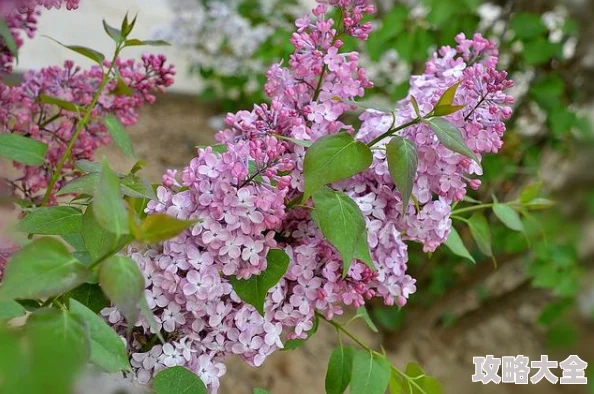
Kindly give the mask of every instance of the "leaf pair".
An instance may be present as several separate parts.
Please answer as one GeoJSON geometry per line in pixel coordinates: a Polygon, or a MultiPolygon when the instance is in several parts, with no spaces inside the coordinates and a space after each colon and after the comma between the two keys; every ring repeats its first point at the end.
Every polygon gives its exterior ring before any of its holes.
{"type": "Polygon", "coordinates": [[[326,394],[341,394],[345,392],[346,388],[350,385],[350,392],[353,394],[384,394],[388,386],[390,378],[391,365],[385,358],[379,357],[365,350],[357,350],[352,347],[347,347],[339,346],[332,352],[329,362],[325,382],[326,394]]]}

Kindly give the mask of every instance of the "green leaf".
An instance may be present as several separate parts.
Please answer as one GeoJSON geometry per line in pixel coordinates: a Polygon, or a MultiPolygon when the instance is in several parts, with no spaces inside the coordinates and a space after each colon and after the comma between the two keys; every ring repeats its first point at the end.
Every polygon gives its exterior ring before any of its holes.
{"type": "Polygon", "coordinates": [[[556,205],[555,201],[544,198],[536,198],[525,204],[523,206],[532,211],[535,210],[543,210],[548,209],[556,205]]]}
{"type": "Polygon", "coordinates": [[[542,20],[540,15],[535,13],[520,12],[513,15],[510,20],[510,29],[515,32],[517,38],[523,40],[535,38],[543,35],[547,33],[547,29],[542,20]]]}
{"type": "Polygon", "coordinates": [[[495,203],[493,206],[493,211],[499,219],[504,224],[509,228],[515,231],[521,232],[525,232],[525,228],[523,223],[518,213],[512,208],[508,205],[499,203],[495,203]]]}
{"type": "Polygon", "coordinates": [[[343,394],[351,381],[353,366],[353,360],[355,353],[355,349],[351,347],[344,347],[340,344],[332,353],[330,357],[325,380],[325,386],[326,394],[343,394]]]}
{"type": "Polygon", "coordinates": [[[70,308],[71,312],[80,317],[86,324],[89,331],[90,345],[90,362],[101,368],[107,372],[113,373],[121,371],[130,371],[130,366],[125,346],[120,338],[110,326],[94,312],[75,300],[70,298],[70,308]]]}
{"type": "Polygon", "coordinates": [[[272,394],[268,391],[260,388],[254,388],[253,393],[254,394],[272,394]]]}
{"type": "Polygon", "coordinates": [[[105,59],[105,56],[101,53],[93,49],[87,47],[75,45],[66,45],[50,37],[45,37],[49,38],[60,45],[92,60],[98,64],[102,66],[105,59]]]}
{"type": "Polygon", "coordinates": [[[25,331],[31,355],[31,362],[30,369],[34,383],[40,390],[36,392],[62,394],[72,393],[76,377],[85,368],[90,352],[90,346],[88,338],[88,331],[79,317],[67,311],[59,311],[55,309],[44,308],[35,312],[29,317],[25,326],[25,331]]]}
{"type": "Polygon", "coordinates": [[[14,38],[4,19],[5,18],[0,18],[0,37],[5,45],[13,55],[18,61],[18,48],[14,38]]]}
{"type": "Polygon", "coordinates": [[[100,180],[100,173],[90,173],[74,179],[69,182],[60,189],[57,195],[73,194],[82,195],[87,195],[91,196],[94,195],[98,184],[100,180]]]}
{"type": "Polygon", "coordinates": [[[124,256],[116,255],[107,259],[100,265],[99,274],[99,282],[103,291],[122,313],[130,325],[130,327],[137,321],[139,314],[139,302],[144,294],[144,289],[145,281],[142,273],[134,261],[124,256]]]}
{"type": "Polygon", "coordinates": [[[525,63],[530,66],[535,66],[544,64],[560,54],[562,47],[560,43],[553,43],[544,38],[538,38],[526,43],[521,53],[525,63]]]}
{"type": "Polygon", "coordinates": [[[442,118],[434,118],[427,121],[439,140],[446,148],[470,158],[480,165],[479,159],[471,149],[467,147],[459,130],[452,124],[442,118]]]}
{"type": "Polygon", "coordinates": [[[103,26],[105,31],[109,37],[110,37],[117,43],[121,42],[122,38],[122,32],[118,29],[111,26],[105,21],[107,20],[103,20],[103,26]]]}
{"type": "Polygon", "coordinates": [[[63,100],[57,97],[50,96],[45,94],[40,94],[39,97],[40,101],[45,104],[55,105],[65,110],[77,113],[80,112],[80,107],[77,105],[68,101],[63,100]]]}
{"type": "MultiPolygon", "coordinates": [[[[343,193],[324,187],[315,192],[313,198],[315,208],[312,212],[312,217],[324,236],[338,251],[343,261],[343,276],[346,276],[350,268],[352,261],[356,254],[361,255],[356,251],[360,251],[361,239],[365,240],[365,248],[368,248],[367,243],[367,236],[365,220],[358,206],[350,197],[343,193]]],[[[373,262],[369,259],[366,263],[373,266],[373,262]]]]}
{"type": "Polygon", "coordinates": [[[472,236],[476,242],[479,249],[482,253],[488,256],[493,256],[491,244],[491,235],[488,222],[486,218],[480,212],[476,212],[469,218],[468,222],[472,236]]]}
{"type": "Polygon", "coordinates": [[[36,240],[25,246],[13,255],[5,268],[2,285],[0,287],[0,299],[22,299],[45,298],[57,295],[69,290],[85,282],[89,275],[89,271],[82,263],[72,256],[66,247],[56,239],[45,237],[36,240]]]}
{"type": "Polygon", "coordinates": [[[391,177],[394,183],[402,195],[403,205],[403,210],[407,209],[412,192],[418,164],[418,156],[417,149],[414,143],[405,138],[398,136],[394,136],[386,146],[386,156],[391,177]]]}
{"type": "Polygon", "coordinates": [[[156,335],[161,342],[161,343],[165,343],[165,339],[163,337],[161,333],[161,325],[157,322],[155,317],[153,313],[149,307],[145,297],[142,297],[139,303],[141,316],[147,321],[152,332],[156,333],[156,335]]]}
{"type": "Polygon", "coordinates": [[[412,105],[416,115],[419,119],[421,116],[419,106],[417,101],[414,96],[411,96],[410,99],[411,105],[412,105]]]}
{"type": "Polygon", "coordinates": [[[238,279],[235,277],[230,277],[233,289],[243,301],[255,307],[260,314],[264,316],[264,304],[269,290],[277,284],[287,271],[290,259],[286,253],[279,249],[270,249],[267,255],[267,268],[258,275],[253,275],[248,279],[238,279]]]}
{"type": "Polygon", "coordinates": [[[44,164],[46,154],[48,149],[47,145],[34,139],[15,134],[2,133],[0,136],[0,156],[26,165],[35,166],[40,166],[44,164]]]}
{"type": "Polygon", "coordinates": [[[462,105],[441,105],[443,106],[436,107],[433,111],[433,116],[446,116],[456,112],[464,108],[466,106],[462,105]]]}
{"type": "Polygon", "coordinates": [[[125,42],[126,46],[170,46],[171,44],[165,41],[161,40],[144,40],[134,39],[130,39],[125,42]]]}
{"type": "Polygon", "coordinates": [[[419,365],[411,362],[407,365],[405,373],[408,377],[402,384],[405,394],[443,394],[443,389],[441,384],[434,377],[428,376],[425,373],[419,365]]]}
{"type": "Polygon", "coordinates": [[[121,197],[120,186],[120,181],[116,174],[111,169],[108,164],[106,159],[104,159],[99,183],[97,187],[93,204],[93,211],[98,223],[105,229],[117,235],[125,234],[129,233],[128,213],[121,197]]]}
{"type": "Polygon", "coordinates": [[[435,106],[435,110],[436,109],[443,106],[452,106],[455,96],[457,90],[461,82],[457,82],[451,86],[447,89],[445,91],[439,99],[435,106]]]}
{"type": "Polygon", "coordinates": [[[90,254],[93,259],[97,259],[103,257],[103,254],[110,251],[115,248],[118,242],[118,237],[114,234],[104,229],[97,221],[91,205],[86,210],[83,216],[81,234],[84,241],[85,248],[90,254]]]}
{"type": "Polygon", "coordinates": [[[379,331],[378,330],[375,324],[372,320],[365,306],[364,306],[357,308],[356,315],[356,317],[359,317],[363,319],[363,320],[372,331],[377,333],[379,331]]]}
{"type": "Polygon", "coordinates": [[[386,359],[373,356],[369,351],[361,350],[356,350],[353,360],[353,369],[351,381],[351,394],[384,394],[388,386],[391,373],[391,365],[386,359]]]}
{"type": "Polygon", "coordinates": [[[82,228],[82,212],[76,208],[65,206],[55,206],[51,207],[43,207],[37,208],[29,212],[21,222],[17,226],[18,231],[32,234],[55,235],[80,232],[82,228]]]}
{"type": "Polygon", "coordinates": [[[153,381],[153,387],[155,390],[155,394],[208,394],[207,388],[197,375],[190,371],[180,366],[169,368],[163,370],[156,375],[153,381]]]}
{"type": "Polygon", "coordinates": [[[477,262],[475,260],[468,250],[464,244],[459,234],[453,226],[449,235],[445,243],[445,244],[451,252],[460,257],[465,258],[475,263],[477,262]]]}
{"type": "Polygon", "coordinates": [[[124,195],[135,198],[147,198],[150,200],[157,200],[156,194],[153,188],[150,184],[139,177],[133,174],[129,174],[121,179],[121,190],[124,195]]]}
{"type": "Polygon", "coordinates": [[[108,114],[103,120],[103,122],[114,141],[117,146],[124,155],[131,158],[135,158],[135,155],[133,147],[132,142],[123,125],[119,119],[113,114],[108,114]]]}
{"type": "Polygon", "coordinates": [[[85,283],[65,294],[63,299],[70,300],[75,300],[97,314],[99,314],[101,310],[110,305],[109,300],[105,296],[99,285],[95,284],[85,283]]]}
{"type": "Polygon", "coordinates": [[[392,371],[390,380],[389,385],[389,390],[390,394],[402,394],[403,392],[403,383],[402,379],[399,374],[395,371],[392,371]]]}
{"type": "Polygon", "coordinates": [[[16,317],[24,316],[26,313],[26,309],[14,300],[10,300],[6,301],[0,301],[0,324],[4,322],[8,321],[16,317]]]}
{"type": "Polygon", "coordinates": [[[354,175],[367,169],[372,164],[372,154],[369,148],[364,144],[353,139],[351,135],[347,133],[339,133],[320,138],[306,151],[304,162],[304,194],[302,202],[306,202],[316,190],[325,185],[338,181],[350,178],[354,175]]]}
{"type": "Polygon", "coordinates": [[[155,243],[172,238],[178,235],[195,224],[196,224],[196,220],[179,220],[169,215],[157,213],[150,215],[143,220],[138,229],[136,236],[138,240],[148,243],[155,243]]]}
{"type": "Polygon", "coordinates": [[[87,173],[101,173],[102,169],[102,164],[100,163],[95,162],[86,160],[79,160],[75,162],[75,167],[81,171],[87,173]]]}
{"type": "Polygon", "coordinates": [[[133,95],[134,94],[134,90],[127,85],[123,80],[122,78],[118,76],[117,78],[117,82],[115,88],[110,92],[113,94],[117,96],[126,96],[128,97],[133,95]]]}

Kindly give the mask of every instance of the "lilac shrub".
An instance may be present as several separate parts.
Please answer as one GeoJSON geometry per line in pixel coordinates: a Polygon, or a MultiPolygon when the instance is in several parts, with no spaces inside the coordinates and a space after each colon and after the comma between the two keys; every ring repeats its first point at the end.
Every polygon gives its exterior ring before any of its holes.
{"type": "MultiPolygon", "coordinates": [[[[265,90],[271,102],[225,117],[226,128],[215,135],[220,145],[200,149],[178,179],[174,171],[168,171],[157,191],[159,199],[149,203],[147,213],[165,213],[180,219],[193,219],[199,222],[178,236],[148,249],[130,249],[130,255],[145,275],[145,296],[157,320],[157,327],[142,319],[136,323],[130,343],[135,380],[145,383],[165,367],[184,366],[197,374],[213,393],[217,391],[227,355],[238,355],[252,366],[260,366],[267,356],[294,340],[308,338],[317,318],[330,320],[349,306],[360,307],[377,297],[387,305],[405,305],[409,296],[416,291],[415,279],[407,274],[407,241],[420,242],[427,253],[444,243],[451,230],[450,206],[465,196],[467,186],[479,188],[482,154],[498,152],[513,100],[503,91],[512,86],[505,72],[496,71],[498,53],[495,45],[478,34],[469,39],[459,34],[456,48],[442,47],[426,65],[424,74],[411,77],[409,95],[391,111],[368,110],[361,115],[361,128],[344,122],[342,115],[355,108],[354,98],[361,97],[372,84],[359,64],[358,52],[341,52],[343,35],[365,40],[371,32],[371,24],[362,22],[363,16],[374,11],[367,0],[330,0],[296,22],[297,30],[290,39],[295,48],[287,67],[276,63],[268,72],[265,90]],[[330,183],[332,187],[308,192],[308,156],[315,146],[342,138],[351,141],[340,152],[353,145],[369,152],[369,165],[330,183]],[[341,246],[331,238],[323,224],[323,200],[328,196],[347,206],[352,200],[364,219],[362,233],[370,248],[357,246],[352,262],[345,259],[341,246]],[[391,170],[390,137],[417,151],[410,198],[391,170]],[[283,264],[270,256],[279,249],[288,257],[288,268],[260,305],[241,291],[241,283],[262,279],[283,264]],[[147,347],[158,328],[165,334],[165,343],[147,347]],[[338,7],[340,19],[335,21],[326,17],[329,6],[338,7]],[[439,115],[441,123],[431,121],[439,115]]],[[[127,325],[116,308],[106,308],[102,313],[117,330],[124,333],[127,325]]],[[[349,168],[352,163],[345,161],[341,165],[349,168]]],[[[327,170],[334,171],[329,160],[327,170]]]]}

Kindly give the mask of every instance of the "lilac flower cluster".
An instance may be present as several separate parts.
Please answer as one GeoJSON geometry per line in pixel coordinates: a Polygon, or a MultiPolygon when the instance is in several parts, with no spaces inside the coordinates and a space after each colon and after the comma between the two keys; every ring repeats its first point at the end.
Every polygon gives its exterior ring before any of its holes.
{"type": "MultiPolygon", "coordinates": [[[[366,40],[371,28],[361,21],[364,14],[374,11],[367,0],[329,0],[330,4],[339,8],[341,19],[336,22],[326,17],[328,4],[319,4],[311,14],[296,21],[297,31],[291,38],[296,51],[291,55],[288,68],[276,64],[270,69],[265,89],[271,100],[270,105],[256,105],[253,110],[226,116],[226,128],[215,135],[221,146],[199,149],[197,157],[183,171],[179,184],[173,171],[168,171],[158,192],[158,201],[150,202],[147,212],[164,212],[179,218],[195,218],[201,221],[181,235],[145,251],[131,250],[130,255],[138,263],[146,278],[146,297],[167,340],[164,345],[147,346],[154,333],[144,319],[134,328],[132,362],[137,380],[147,383],[162,368],[181,364],[196,373],[215,394],[224,371],[223,357],[235,354],[257,367],[287,339],[306,338],[318,312],[330,319],[343,313],[344,306],[360,307],[373,297],[382,297],[384,304],[404,306],[415,289],[415,280],[407,274],[407,241],[418,241],[430,252],[445,241],[451,228],[450,203],[463,198],[467,185],[478,187],[480,182],[469,175],[481,173],[478,165],[444,147],[424,124],[405,129],[401,135],[416,143],[420,156],[414,191],[420,210],[412,203],[403,208],[401,196],[391,180],[385,158],[385,140],[376,145],[372,167],[353,178],[333,185],[353,198],[365,217],[375,270],[356,260],[343,278],[343,264],[336,250],[326,241],[311,218],[309,208],[288,206],[303,193],[303,161],[307,143],[337,132],[354,132],[354,127],[343,122],[341,116],[353,107],[344,102],[360,96],[372,85],[358,64],[358,53],[340,53],[342,34],[366,40]],[[250,278],[267,268],[266,255],[271,248],[282,248],[290,258],[288,273],[269,291],[262,316],[234,292],[228,277],[250,278]]],[[[499,150],[511,99],[501,91],[511,85],[505,74],[494,71],[498,56],[493,44],[476,35],[471,41],[460,35],[458,48],[442,48],[427,65],[425,74],[411,78],[411,94],[420,102],[423,113],[430,112],[440,96],[449,86],[461,81],[455,104],[465,105],[464,109],[446,118],[459,127],[470,148],[478,154],[499,150]]],[[[392,116],[370,110],[362,115],[362,125],[355,137],[367,143],[392,126],[392,116]]],[[[396,125],[415,118],[409,98],[397,104],[396,125]]],[[[126,327],[117,309],[108,308],[102,312],[115,327],[123,331],[126,327]]]]}
{"type": "MultiPolygon", "coordinates": [[[[40,14],[40,8],[50,9],[55,8],[59,9],[64,4],[68,10],[78,9],[80,0],[7,0],[0,3],[0,16],[4,21],[9,29],[18,48],[22,47],[24,36],[32,38],[36,31],[37,19],[40,14]]],[[[0,75],[11,72],[15,56],[9,49],[5,42],[0,37],[0,75]]]]}
{"type": "MultiPolygon", "coordinates": [[[[21,85],[12,87],[0,83],[0,133],[15,133],[31,137],[49,145],[44,166],[25,166],[16,162],[14,166],[22,170],[22,175],[11,183],[19,194],[34,201],[40,197],[38,193],[46,189],[52,174],[74,132],[78,114],[41,102],[40,96],[45,95],[59,98],[83,107],[89,105],[103,77],[103,72],[99,66],[95,66],[88,70],[83,70],[67,60],[62,68],[57,66],[27,72],[21,85]]],[[[114,67],[124,83],[132,90],[130,95],[122,95],[117,92],[117,81],[113,80],[106,86],[92,114],[94,119],[86,127],[74,145],[71,157],[62,170],[63,178],[55,185],[54,192],[74,176],[73,165],[76,160],[86,159],[91,160],[96,149],[109,143],[111,139],[101,119],[108,114],[114,114],[126,127],[137,123],[137,109],[146,102],[151,103],[155,101],[154,93],[162,90],[173,83],[174,70],[172,66],[166,64],[166,58],[158,55],[144,55],[141,61],[118,59],[114,67]]]]}

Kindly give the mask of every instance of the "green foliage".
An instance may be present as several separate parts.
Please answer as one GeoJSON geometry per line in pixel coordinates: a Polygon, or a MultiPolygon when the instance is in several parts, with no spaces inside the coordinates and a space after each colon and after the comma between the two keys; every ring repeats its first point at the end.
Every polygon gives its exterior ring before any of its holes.
{"type": "Polygon", "coordinates": [[[34,234],[55,235],[67,234],[80,232],[82,228],[82,212],[76,208],[64,206],[56,206],[52,207],[44,207],[36,208],[28,213],[26,217],[20,222],[17,227],[18,231],[34,234]]]}
{"type": "Polygon", "coordinates": [[[480,165],[480,161],[471,149],[467,147],[460,131],[456,127],[446,120],[442,118],[433,118],[427,121],[427,122],[442,144],[449,149],[470,158],[480,165]]]}
{"type": "Polygon", "coordinates": [[[521,232],[525,231],[524,225],[518,213],[512,208],[508,205],[504,204],[496,203],[493,206],[493,211],[496,216],[509,228],[515,231],[521,232]]]}
{"type": "Polygon", "coordinates": [[[4,18],[0,18],[0,39],[2,39],[3,43],[14,56],[18,59],[18,50],[17,45],[12,34],[9,29],[4,18]]]}
{"type": "Polygon", "coordinates": [[[121,197],[120,186],[120,180],[110,167],[106,159],[104,159],[99,183],[97,187],[93,204],[93,212],[98,223],[105,229],[118,236],[129,233],[128,214],[121,197]]]}
{"type": "Polygon", "coordinates": [[[17,302],[12,300],[6,301],[0,301],[0,323],[8,321],[16,317],[22,316],[26,314],[26,309],[17,302]]]}
{"type": "Polygon", "coordinates": [[[70,308],[71,312],[79,317],[86,325],[89,331],[90,347],[90,357],[89,361],[107,372],[114,373],[120,371],[129,371],[130,367],[125,346],[118,335],[96,313],[74,299],[70,299],[70,308]]]}
{"type": "Polygon", "coordinates": [[[395,185],[402,195],[403,211],[408,205],[413,188],[418,164],[418,155],[416,145],[405,138],[395,135],[386,146],[386,156],[391,177],[395,185]]]}
{"type": "Polygon", "coordinates": [[[194,220],[180,220],[165,214],[153,214],[144,219],[139,226],[132,229],[137,240],[148,243],[156,243],[176,236],[198,222],[194,220]]]}
{"type": "Polygon", "coordinates": [[[355,394],[384,394],[390,381],[391,369],[390,363],[384,358],[379,357],[366,350],[356,350],[352,362],[353,367],[352,372],[350,393],[355,394]]]}
{"type": "Polygon", "coordinates": [[[449,235],[445,243],[446,246],[456,255],[467,259],[475,263],[477,262],[475,260],[468,250],[464,244],[459,234],[453,226],[449,235]]]}
{"type": "Polygon", "coordinates": [[[479,212],[475,212],[468,221],[469,226],[471,234],[476,242],[479,249],[482,253],[488,256],[493,256],[492,248],[491,243],[491,233],[489,228],[489,224],[487,220],[483,214],[479,212]]]}
{"type": "Polygon", "coordinates": [[[50,297],[69,290],[85,282],[89,276],[89,271],[80,261],[73,257],[65,246],[55,239],[45,237],[37,240],[25,246],[13,255],[5,269],[2,285],[0,289],[0,300],[41,298],[50,297]]]}
{"type": "Polygon", "coordinates": [[[360,259],[373,269],[373,264],[369,251],[367,241],[367,233],[364,218],[357,204],[348,196],[341,192],[324,187],[315,192],[313,198],[315,208],[312,212],[312,218],[320,229],[325,238],[337,249],[343,262],[343,278],[347,274],[354,258],[360,259]]]}
{"type": "Polygon", "coordinates": [[[140,270],[134,261],[127,257],[116,255],[107,259],[101,264],[99,272],[99,283],[104,293],[118,308],[130,324],[135,323],[139,315],[139,304],[140,300],[144,295],[144,286],[145,282],[144,277],[140,270]]]}
{"type": "Polygon", "coordinates": [[[258,275],[253,275],[248,279],[239,279],[235,277],[230,277],[231,282],[234,290],[243,301],[255,307],[260,314],[264,316],[264,304],[269,290],[276,285],[286,272],[289,265],[289,258],[285,252],[279,249],[270,249],[267,255],[267,268],[258,275]]]}
{"type": "Polygon", "coordinates": [[[179,366],[168,368],[163,370],[156,375],[153,382],[153,387],[155,391],[155,394],[207,394],[208,392],[206,387],[198,377],[192,372],[179,366]]]}
{"type": "Polygon", "coordinates": [[[124,127],[120,121],[116,116],[112,114],[108,114],[103,120],[103,122],[116,145],[124,155],[131,158],[135,157],[134,149],[131,140],[124,127]]]}
{"type": "Polygon", "coordinates": [[[4,133],[0,135],[0,156],[26,165],[37,166],[43,165],[48,148],[47,145],[34,139],[15,134],[8,134],[4,133]]]}
{"type": "Polygon", "coordinates": [[[325,381],[325,389],[327,394],[343,394],[350,383],[353,370],[353,359],[357,349],[351,347],[339,345],[332,353],[329,360],[325,381]]]}
{"type": "Polygon", "coordinates": [[[372,154],[369,148],[364,144],[354,139],[350,134],[344,132],[323,137],[319,139],[307,150],[304,161],[304,170],[305,186],[304,195],[302,201],[305,203],[313,193],[321,187],[328,184],[349,178],[356,174],[365,170],[371,165],[372,159],[372,154]]]}

